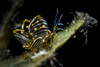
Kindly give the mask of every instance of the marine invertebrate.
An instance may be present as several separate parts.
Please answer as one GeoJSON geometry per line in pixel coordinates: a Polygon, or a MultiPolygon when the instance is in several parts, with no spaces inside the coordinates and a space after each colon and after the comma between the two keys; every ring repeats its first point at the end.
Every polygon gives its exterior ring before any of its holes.
{"type": "Polygon", "coordinates": [[[63,31],[59,32],[55,35],[55,38],[53,42],[52,43],[48,43],[48,45],[52,45],[49,49],[47,48],[46,47],[44,51],[44,49],[39,51],[38,53],[35,53],[35,50],[33,49],[29,52],[25,54],[25,53],[18,57],[17,56],[15,61],[14,59],[13,62],[10,60],[5,62],[6,64],[7,65],[4,64],[0,66],[5,67],[7,66],[10,67],[11,66],[16,67],[17,66],[22,67],[26,66],[24,67],[36,67],[41,65],[43,61],[45,61],[53,55],[57,49],[63,45],[67,40],[68,42],[68,40],[71,36],[75,34],[75,33],[80,27],[86,23],[87,23],[87,21],[93,20],[94,25],[96,22],[96,20],[94,18],[90,19],[92,18],[88,15],[83,13],[77,13],[77,15],[74,20],[75,23],[72,22],[69,26],[70,27],[66,27],[63,31]],[[32,61],[29,63],[27,62],[32,61]]]}
{"type": "Polygon", "coordinates": [[[21,29],[15,29],[13,32],[15,37],[16,37],[23,45],[24,43],[23,48],[31,50],[29,49],[38,49],[36,48],[41,49],[42,49],[43,45],[45,47],[49,46],[47,44],[54,40],[54,38],[58,29],[60,30],[62,29],[57,27],[60,25],[64,25],[61,23],[60,22],[61,19],[63,15],[62,13],[60,17],[57,22],[57,17],[59,13],[59,12],[58,8],[57,11],[54,22],[53,30],[52,34],[48,27],[48,25],[46,21],[39,15],[38,15],[31,20],[26,19],[25,18],[21,27],[21,29]]]}
{"type": "MultiPolygon", "coordinates": [[[[29,43],[30,42],[25,41],[27,42],[20,41],[23,43],[27,43],[29,44],[28,45],[27,44],[23,45],[25,44],[20,45],[22,44],[16,43],[19,41],[17,41],[13,43],[14,39],[11,35],[12,31],[15,32],[15,33],[15,35],[16,37],[19,32],[21,36],[21,33],[23,37],[24,35],[24,34],[27,35],[25,33],[23,34],[23,31],[16,32],[17,31],[19,30],[15,30],[13,31],[13,29],[14,25],[12,24],[10,20],[12,19],[14,14],[16,14],[13,12],[17,10],[12,9],[10,12],[9,14],[8,12],[7,18],[9,18],[5,20],[5,23],[8,23],[4,26],[2,27],[5,28],[5,33],[7,33],[7,34],[6,36],[3,32],[2,35],[3,33],[3,37],[0,37],[0,40],[4,40],[4,43],[3,41],[1,42],[0,43],[0,67],[18,67],[16,66],[23,67],[34,67],[41,66],[43,62],[52,57],[59,47],[60,47],[72,37],[78,29],[84,25],[85,28],[87,28],[87,26],[92,24],[92,25],[96,24],[96,19],[93,19],[95,18],[89,16],[88,14],[80,12],[77,12],[75,18],[69,26],[66,26],[63,31],[61,31],[55,34],[55,33],[49,35],[47,36],[53,37],[54,35],[54,38],[50,38],[50,40],[53,42],[47,41],[49,40],[45,40],[45,41],[47,44],[45,45],[50,45],[50,46],[42,48],[41,50],[41,47],[38,51],[39,52],[35,52],[38,50],[36,50],[31,47],[35,47],[34,46],[30,44],[29,43]],[[26,50],[19,54],[20,55],[15,56],[11,56],[11,51],[13,51],[13,50],[21,52],[22,51],[18,48],[20,47],[22,48],[21,49],[25,48],[26,50]],[[8,49],[8,47],[9,45],[13,47],[11,48],[14,48],[13,45],[17,45],[16,44],[18,45],[14,47],[17,49],[8,49]],[[3,46],[6,45],[6,47],[5,48],[1,47],[3,46]],[[7,42],[11,41],[10,44],[7,42]],[[46,41],[50,42],[51,43],[48,43],[46,41]],[[8,44],[5,44],[6,42],[8,44]],[[53,41],[51,40],[54,39],[53,41]],[[2,44],[3,42],[4,44],[2,44]],[[22,47],[20,46],[22,46],[24,47],[22,47]],[[29,48],[28,46],[29,45],[29,48]]],[[[29,35],[32,35],[32,33],[30,33],[25,37],[30,40],[29,35]]],[[[53,28],[56,28],[54,29],[52,30],[57,30],[56,24],[53,28]]],[[[15,5],[14,3],[15,7],[14,5],[13,8],[16,8],[16,3],[15,5]]],[[[30,27],[26,26],[24,27],[28,28],[30,27]]],[[[44,39],[42,38],[40,41],[41,41],[44,39]]],[[[36,28],[33,30],[37,30],[36,28]]],[[[47,27],[49,27],[45,25],[47,24],[44,25],[47,27]]],[[[24,26],[23,24],[22,28],[24,26]]],[[[42,27],[41,28],[45,27],[44,26],[42,27]]],[[[25,29],[24,29],[25,31],[27,30],[25,29]]],[[[33,20],[28,20],[31,21],[33,20]]],[[[23,23],[19,24],[20,25],[23,23]]],[[[23,38],[22,36],[21,39],[23,38]]],[[[22,0],[18,0],[20,1],[22,0]]],[[[4,18],[6,18],[5,16],[4,18]]],[[[39,27],[40,29],[40,25],[39,27]]],[[[47,30],[47,28],[45,29],[47,30]]],[[[40,31],[42,30],[38,30],[40,31]]],[[[0,32],[1,34],[1,30],[0,32]]],[[[36,44],[36,41],[35,42],[36,44]]],[[[15,53],[16,55],[16,52],[15,53]]]]}

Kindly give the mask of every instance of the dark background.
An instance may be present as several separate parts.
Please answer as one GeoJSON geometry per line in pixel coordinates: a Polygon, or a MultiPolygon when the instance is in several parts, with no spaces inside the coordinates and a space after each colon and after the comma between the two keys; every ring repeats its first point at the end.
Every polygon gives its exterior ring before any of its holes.
{"type": "MultiPolygon", "coordinates": [[[[57,51],[57,56],[56,56],[59,61],[65,66],[63,67],[66,67],[70,65],[71,66],[90,66],[94,65],[94,66],[98,64],[99,54],[100,49],[99,46],[100,45],[99,42],[99,28],[100,30],[99,26],[100,28],[99,17],[99,8],[95,7],[88,7],[87,9],[87,6],[81,7],[82,6],[78,7],[74,7],[76,8],[72,7],[74,8],[68,7],[71,5],[67,5],[61,8],[59,8],[60,14],[63,13],[64,13],[64,14],[63,18],[61,22],[65,24],[67,23],[65,22],[71,22],[69,21],[73,20],[74,15],[76,11],[89,13],[89,15],[97,19],[98,21],[98,25],[95,27],[89,28],[89,31],[87,35],[88,35],[88,42],[84,47],[84,43],[85,39],[83,38],[83,34],[78,31],[76,33],[76,37],[78,38],[73,38],[73,37],[62,47],[57,51]]],[[[35,2],[31,0],[30,1],[26,0],[28,1],[25,0],[24,5],[25,6],[19,9],[20,11],[20,15],[18,16],[22,21],[25,18],[31,19],[38,14],[39,14],[44,17],[45,21],[46,19],[48,23],[50,29],[52,30],[53,23],[54,17],[55,19],[56,8],[53,7],[51,8],[48,7],[49,4],[45,3],[38,4],[40,3],[36,2],[35,2]],[[42,7],[42,5],[45,5],[45,7],[42,7]]],[[[4,14],[11,9],[12,0],[5,0],[0,2],[1,6],[0,7],[0,21],[2,21],[3,15],[4,14]]],[[[58,7],[57,4],[55,4],[57,8],[58,7]]],[[[52,3],[50,4],[51,6],[52,4],[52,3]]],[[[61,5],[60,3],[59,5],[61,5]]]]}

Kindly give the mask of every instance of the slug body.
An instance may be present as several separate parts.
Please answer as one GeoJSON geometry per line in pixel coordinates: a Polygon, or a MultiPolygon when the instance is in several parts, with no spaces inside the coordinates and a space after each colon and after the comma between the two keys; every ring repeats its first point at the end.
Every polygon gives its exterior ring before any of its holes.
{"type": "Polygon", "coordinates": [[[17,29],[13,30],[13,33],[16,38],[23,44],[23,48],[27,49],[28,50],[38,48],[39,49],[43,48],[41,47],[45,45],[43,44],[46,44],[52,40],[53,40],[57,31],[58,27],[58,25],[62,25],[63,24],[59,23],[61,19],[63,14],[62,13],[60,17],[57,22],[58,9],[57,8],[57,12],[55,17],[53,29],[52,34],[48,27],[48,25],[46,21],[45,22],[44,18],[39,15],[35,16],[32,20],[24,19],[23,23],[22,24],[21,29],[17,29]]]}

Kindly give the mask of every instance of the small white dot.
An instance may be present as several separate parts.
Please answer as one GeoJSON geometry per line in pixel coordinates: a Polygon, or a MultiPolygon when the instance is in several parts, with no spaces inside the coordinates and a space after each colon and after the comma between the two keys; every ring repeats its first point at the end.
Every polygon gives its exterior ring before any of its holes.
{"type": "Polygon", "coordinates": [[[76,35],[74,35],[73,38],[76,38],[76,35]]]}
{"type": "Polygon", "coordinates": [[[75,24],[75,23],[74,19],[72,23],[75,24]]]}
{"type": "Polygon", "coordinates": [[[37,35],[34,36],[37,37],[37,35]]]}
{"type": "Polygon", "coordinates": [[[68,30],[64,30],[67,32],[68,32],[68,30]]]}
{"type": "Polygon", "coordinates": [[[40,39],[42,39],[42,37],[37,37],[40,39]]]}
{"type": "Polygon", "coordinates": [[[48,35],[45,36],[48,37],[48,35]]]}

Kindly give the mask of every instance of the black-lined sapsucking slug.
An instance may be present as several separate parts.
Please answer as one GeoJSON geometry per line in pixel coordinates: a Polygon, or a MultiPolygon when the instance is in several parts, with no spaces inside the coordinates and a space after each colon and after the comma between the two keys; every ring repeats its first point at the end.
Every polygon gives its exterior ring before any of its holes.
{"type": "Polygon", "coordinates": [[[47,23],[45,19],[44,21],[44,18],[39,15],[35,16],[32,20],[24,19],[24,20],[21,26],[21,29],[17,29],[13,30],[13,33],[16,38],[23,44],[23,48],[27,49],[28,50],[35,49],[39,49],[39,50],[43,48],[43,45],[45,47],[49,45],[46,45],[50,42],[52,42],[54,40],[57,30],[62,30],[62,29],[57,27],[60,25],[64,25],[61,23],[60,22],[60,21],[63,15],[63,13],[61,14],[59,18],[58,17],[59,12],[57,8],[57,10],[56,15],[54,21],[53,31],[51,32],[49,28],[48,27],[48,23],[47,23]]]}

